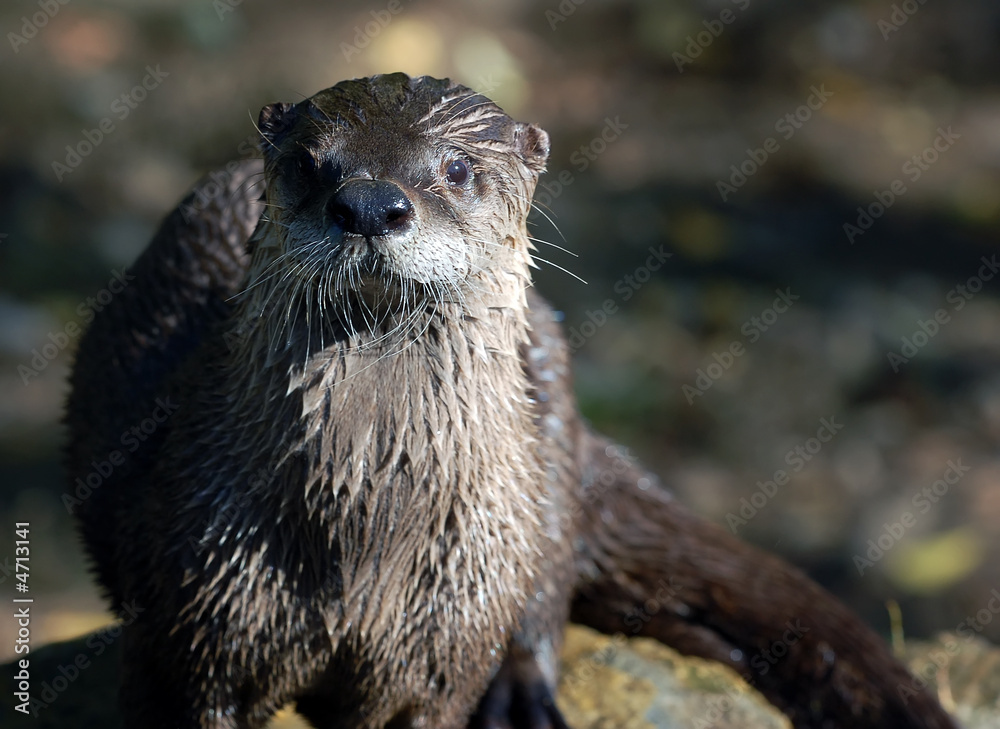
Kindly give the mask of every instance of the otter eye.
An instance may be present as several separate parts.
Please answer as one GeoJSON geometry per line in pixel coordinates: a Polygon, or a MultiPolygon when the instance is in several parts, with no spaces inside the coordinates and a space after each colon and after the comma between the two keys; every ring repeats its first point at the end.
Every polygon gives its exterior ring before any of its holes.
{"type": "Polygon", "coordinates": [[[297,155],[296,163],[297,169],[301,176],[311,175],[316,171],[317,167],[316,159],[310,153],[303,151],[297,155]]]}
{"type": "Polygon", "coordinates": [[[453,159],[448,165],[446,172],[446,176],[449,182],[454,185],[462,185],[468,180],[470,173],[468,163],[461,159],[453,159]]]}

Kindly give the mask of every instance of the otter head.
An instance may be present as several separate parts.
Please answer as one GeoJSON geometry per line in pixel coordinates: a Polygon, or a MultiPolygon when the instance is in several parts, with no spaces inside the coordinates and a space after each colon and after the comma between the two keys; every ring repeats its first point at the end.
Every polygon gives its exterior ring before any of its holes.
{"type": "Polygon", "coordinates": [[[310,279],[332,296],[357,294],[384,301],[388,293],[423,294],[432,301],[465,300],[474,292],[494,289],[498,280],[515,278],[523,289],[527,277],[528,249],[525,221],[538,175],[543,170],[549,147],[547,134],[536,126],[515,122],[488,98],[447,80],[393,74],[343,82],[297,104],[271,104],[262,110],[259,121],[265,165],[267,214],[291,277],[310,279]]]}

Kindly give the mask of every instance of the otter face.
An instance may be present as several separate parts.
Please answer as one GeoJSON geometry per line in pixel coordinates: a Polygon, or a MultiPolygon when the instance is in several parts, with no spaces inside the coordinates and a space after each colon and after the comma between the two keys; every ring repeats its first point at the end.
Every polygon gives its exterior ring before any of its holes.
{"type": "Polygon", "coordinates": [[[486,97],[448,81],[395,74],[343,82],[300,103],[268,105],[261,112],[259,125],[263,138],[268,214],[282,235],[282,253],[296,261],[295,275],[332,280],[334,293],[352,291],[375,293],[430,288],[436,296],[460,297],[500,271],[511,271],[511,253],[527,262],[525,222],[538,174],[543,170],[549,147],[546,132],[532,125],[515,122],[486,97]]]}

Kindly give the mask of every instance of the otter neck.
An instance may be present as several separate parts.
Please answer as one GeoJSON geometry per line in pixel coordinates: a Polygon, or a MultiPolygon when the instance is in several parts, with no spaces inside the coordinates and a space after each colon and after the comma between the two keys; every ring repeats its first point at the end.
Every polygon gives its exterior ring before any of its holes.
{"type": "MultiPolygon", "coordinates": [[[[415,548],[428,574],[442,572],[433,565],[461,559],[463,565],[446,570],[452,591],[478,592],[491,589],[478,575],[495,575],[501,592],[531,579],[540,541],[544,474],[537,454],[527,382],[518,350],[527,339],[525,288],[527,263],[521,271],[510,268],[491,269],[469,285],[476,295],[426,306],[411,315],[405,347],[388,340],[382,345],[371,346],[385,331],[355,330],[318,345],[314,329],[294,317],[272,331],[276,315],[257,317],[260,293],[242,307],[243,325],[262,329],[240,338],[224,372],[231,398],[241,402],[233,411],[237,423],[293,423],[281,445],[264,460],[278,468],[264,496],[280,504],[281,518],[309,523],[311,532],[340,554],[339,564],[352,571],[341,576],[344,590],[359,606],[378,593],[386,561],[413,559],[415,548]]],[[[278,300],[277,313],[289,303],[278,300]]]]}

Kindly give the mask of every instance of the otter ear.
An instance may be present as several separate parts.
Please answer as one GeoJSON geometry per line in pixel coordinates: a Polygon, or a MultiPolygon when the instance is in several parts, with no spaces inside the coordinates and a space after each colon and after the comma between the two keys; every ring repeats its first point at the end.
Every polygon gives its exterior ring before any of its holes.
{"type": "Polygon", "coordinates": [[[533,171],[539,173],[544,171],[550,148],[550,143],[548,134],[538,126],[532,124],[518,123],[515,128],[514,136],[516,145],[526,166],[533,171]]]}
{"type": "Polygon", "coordinates": [[[294,103],[279,102],[264,106],[259,114],[258,123],[258,128],[264,139],[266,148],[267,144],[277,146],[290,128],[295,117],[294,103]]]}

